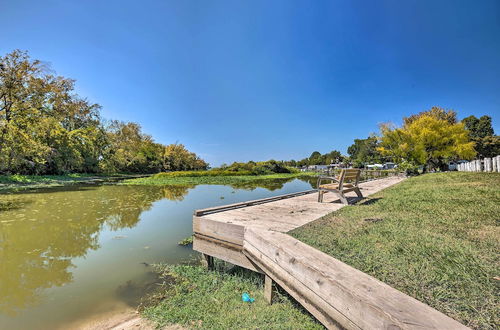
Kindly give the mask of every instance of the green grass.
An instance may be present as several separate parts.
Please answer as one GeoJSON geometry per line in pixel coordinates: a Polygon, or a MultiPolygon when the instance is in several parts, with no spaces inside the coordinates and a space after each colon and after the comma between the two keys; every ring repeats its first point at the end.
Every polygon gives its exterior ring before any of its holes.
{"type": "MultiPolygon", "coordinates": [[[[120,184],[133,185],[176,185],[205,184],[210,184],[225,185],[277,179],[285,179],[301,177],[311,176],[311,173],[304,172],[296,173],[284,173],[265,175],[219,175],[215,176],[213,175],[187,176],[183,173],[176,175],[179,172],[171,172],[173,175],[164,175],[167,173],[163,173],[149,177],[125,180],[120,184]]],[[[198,171],[201,172],[211,172],[209,171],[198,171]]]]}
{"type": "Polygon", "coordinates": [[[431,306],[468,326],[479,329],[499,329],[500,247],[500,173],[473,173],[455,172],[429,174],[412,178],[369,197],[362,203],[347,207],[291,232],[292,236],[370,275],[431,306]]]}
{"type": "Polygon", "coordinates": [[[154,321],[159,328],[169,324],[177,324],[190,328],[221,329],[324,329],[321,325],[310,315],[294,303],[292,299],[278,292],[271,306],[265,301],[263,294],[263,280],[262,275],[239,268],[231,272],[220,268],[215,271],[209,271],[200,266],[178,265],[176,266],[162,266],[161,272],[165,282],[161,289],[144,304],[140,309],[143,316],[154,321]],[[251,297],[256,299],[253,303],[242,302],[241,295],[245,292],[249,293],[251,297]]]}
{"type": "Polygon", "coordinates": [[[41,188],[59,186],[80,183],[113,179],[124,177],[128,177],[130,175],[122,174],[114,174],[110,175],[102,174],[95,174],[73,173],[75,174],[59,175],[22,175],[18,174],[10,175],[0,175],[0,191],[33,188],[41,188]]]}

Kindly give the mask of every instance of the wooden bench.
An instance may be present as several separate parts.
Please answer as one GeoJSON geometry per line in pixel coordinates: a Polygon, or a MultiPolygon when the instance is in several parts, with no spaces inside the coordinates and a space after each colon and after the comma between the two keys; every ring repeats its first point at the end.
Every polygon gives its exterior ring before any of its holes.
{"type": "Polygon", "coordinates": [[[318,202],[323,202],[323,195],[327,192],[332,192],[338,195],[342,203],[347,205],[348,201],[345,195],[345,193],[353,191],[357,194],[358,197],[362,198],[363,196],[358,186],[361,171],[358,169],[342,169],[340,174],[338,177],[320,176],[317,183],[318,195],[318,202]],[[330,181],[330,183],[321,183],[325,181],[330,181]]]}

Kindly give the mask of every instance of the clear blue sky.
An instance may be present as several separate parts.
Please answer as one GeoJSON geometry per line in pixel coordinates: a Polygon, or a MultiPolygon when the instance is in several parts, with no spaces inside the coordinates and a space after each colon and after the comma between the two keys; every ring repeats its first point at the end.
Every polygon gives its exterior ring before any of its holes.
{"type": "Polygon", "coordinates": [[[500,132],[500,1],[422,1],[316,1],[232,1],[148,1],[70,1],[0,0],[0,54],[17,48],[29,51],[32,57],[49,62],[57,73],[77,80],[78,93],[103,106],[103,117],[137,122],[160,143],[181,142],[214,165],[224,162],[256,160],[303,158],[315,150],[326,152],[336,148],[344,153],[354,138],[363,138],[378,130],[378,123],[389,121],[400,123],[402,117],[437,105],[455,109],[461,117],[486,114],[493,117],[495,132],[500,132]]]}

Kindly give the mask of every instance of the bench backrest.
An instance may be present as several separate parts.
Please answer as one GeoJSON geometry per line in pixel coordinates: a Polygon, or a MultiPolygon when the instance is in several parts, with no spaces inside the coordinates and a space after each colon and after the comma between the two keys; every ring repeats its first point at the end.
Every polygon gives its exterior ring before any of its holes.
{"type": "Polygon", "coordinates": [[[356,187],[358,186],[361,170],[359,169],[342,169],[340,174],[339,177],[339,190],[342,190],[344,183],[348,183],[352,184],[356,187]]]}

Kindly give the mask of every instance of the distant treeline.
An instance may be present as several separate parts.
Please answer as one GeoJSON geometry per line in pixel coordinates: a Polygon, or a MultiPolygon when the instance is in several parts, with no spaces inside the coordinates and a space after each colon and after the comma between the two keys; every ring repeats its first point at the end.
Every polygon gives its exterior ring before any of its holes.
{"type": "Polygon", "coordinates": [[[269,160],[269,161],[258,162],[250,161],[246,163],[235,162],[230,165],[222,164],[220,168],[210,170],[214,173],[219,173],[218,175],[226,176],[229,175],[264,175],[284,173],[294,173],[298,172],[297,170],[288,166],[282,161],[269,160]]]}
{"type": "Polygon", "coordinates": [[[500,154],[500,136],[495,135],[492,125],[492,117],[485,115],[480,117],[470,116],[458,121],[455,111],[434,107],[426,111],[404,118],[402,128],[391,124],[381,124],[380,134],[374,134],[364,139],[355,139],[353,144],[347,148],[348,156],[344,156],[338,151],[334,150],[325,154],[315,151],[308,157],[298,161],[294,160],[285,161],[281,162],[288,166],[327,165],[333,163],[342,163],[349,164],[355,167],[363,167],[369,164],[389,162],[395,162],[399,164],[400,168],[409,169],[423,166],[424,170],[433,169],[447,169],[447,163],[453,160],[492,157],[500,154]]]}
{"type": "Polygon", "coordinates": [[[0,58],[0,174],[56,174],[80,172],[87,173],[112,173],[117,172],[140,173],[153,173],[162,171],[207,169],[208,164],[194,153],[190,152],[181,144],[163,145],[155,142],[152,137],[142,132],[140,125],[132,122],[127,123],[115,120],[105,121],[100,117],[101,106],[90,102],[76,93],[74,89],[75,80],[55,75],[49,68],[40,61],[31,59],[27,52],[16,50],[0,58]]]}

